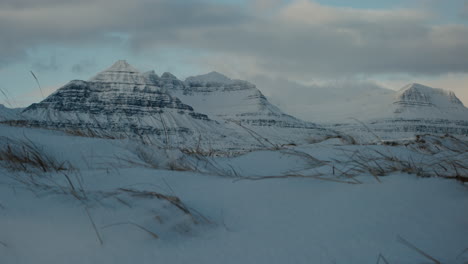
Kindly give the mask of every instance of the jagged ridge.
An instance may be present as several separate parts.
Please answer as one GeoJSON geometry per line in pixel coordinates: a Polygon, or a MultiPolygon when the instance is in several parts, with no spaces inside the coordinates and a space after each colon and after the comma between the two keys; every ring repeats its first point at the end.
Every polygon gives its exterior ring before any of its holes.
{"type": "Polygon", "coordinates": [[[121,137],[132,135],[150,137],[162,144],[187,145],[194,145],[199,138],[207,136],[203,133],[211,130],[210,140],[220,139],[230,133],[215,121],[209,119],[207,115],[196,112],[192,107],[182,102],[151,82],[143,75],[124,61],[118,61],[114,65],[87,81],[72,81],[41,102],[30,106],[23,111],[24,118],[23,123],[33,126],[65,130],[79,131],[85,134],[90,131],[94,134],[103,134],[121,137]]]}

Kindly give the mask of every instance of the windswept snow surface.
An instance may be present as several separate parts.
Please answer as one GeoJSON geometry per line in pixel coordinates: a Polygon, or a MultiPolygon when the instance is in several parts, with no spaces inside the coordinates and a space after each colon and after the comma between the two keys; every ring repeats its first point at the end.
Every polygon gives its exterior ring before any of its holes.
{"type": "MultiPolygon", "coordinates": [[[[468,187],[453,180],[437,178],[422,178],[399,172],[380,178],[381,184],[365,172],[356,177],[363,184],[351,184],[308,178],[258,179],[258,177],[297,174],[311,175],[321,173],[321,177],[333,178],[333,160],[346,161],[352,152],[376,150],[390,152],[397,156],[412,155],[416,160],[435,158],[416,150],[411,146],[368,146],[346,145],[337,139],[276,151],[257,151],[233,158],[210,158],[210,163],[219,169],[204,173],[188,171],[172,171],[149,166],[147,160],[156,159],[162,162],[175,156],[164,155],[164,150],[154,150],[154,156],[141,154],[141,148],[147,148],[136,141],[73,137],[57,131],[0,126],[1,143],[27,139],[35,143],[44,154],[69,163],[76,169],[56,173],[22,172],[0,168],[0,263],[101,263],[360,263],[375,263],[381,253],[389,263],[430,263],[428,259],[399,241],[400,236],[443,263],[467,263],[468,254],[463,252],[468,245],[468,187]],[[120,188],[151,191],[179,197],[189,209],[206,217],[208,221],[193,221],[170,203],[153,198],[119,194],[115,193],[120,188]],[[27,185],[20,181],[35,178],[40,182],[63,187],[62,191],[27,185]],[[77,190],[84,190],[88,198],[80,201],[70,194],[70,186],[64,174],[75,184],[77,190]],[[128,222],[139,225],[159,236],[157,240],[146,231],[128,222]],[[93,223],[103,242],[99,243],[93,223]],[[220,171],[237,172],[220,175],[220,171]]],[[[207,160],[199,160],[200,168],[207,165],[207,160]]],[[[337,170],[345,168],[345,162],[335,166],[337,170]]],[[[447,148],[447,155],[453,153],[447,148]]]]}

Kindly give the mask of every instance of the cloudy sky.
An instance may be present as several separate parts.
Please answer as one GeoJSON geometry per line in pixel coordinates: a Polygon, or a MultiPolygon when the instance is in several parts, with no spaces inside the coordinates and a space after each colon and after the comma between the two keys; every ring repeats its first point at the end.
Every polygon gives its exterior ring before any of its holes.
{"type": "Polygon", "coordinates": [[[417,82],[432,86],[453,90],[468,106],[468,0],[462,0],[326,0],[88,0],[1,0],[0,5],[0,88],[7,92],[14,106],[23,106],[42,99],[30,71],[36,73],[46,95],[72,79],[88,79],[97,72],[109,66],[118,59],[125,59],[142,71],[154,69],[159,73],[170,71],[180,78],[216,70],[231,77],[251,80],[258,77],[274,79],[279,78],[307,85],[337,81],[355,83],[369,82],[395,90],[410,82],[417,82]]]}

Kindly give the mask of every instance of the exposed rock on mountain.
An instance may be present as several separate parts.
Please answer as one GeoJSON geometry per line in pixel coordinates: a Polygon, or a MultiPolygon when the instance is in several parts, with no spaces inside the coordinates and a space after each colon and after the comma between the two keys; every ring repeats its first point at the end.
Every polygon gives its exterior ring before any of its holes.
{"type": "Polygon", "coordinates": [[[231,80],[213,72],[203,81],[193,78],[193,82],[182,82],[169,72],[159,76],[154,72],[141,73],[124,61],[117,61],[114,65],[87,81],[73,80],[39,103],[33,104],[24,110],[21,117],[8,123],[19,125],[62,130],[81,135],[117,138],[126,137],[137,137],[149,142],[172,147],[200,148],[205,150],[240,151],[274,145],[290,143],[294,141],[326,136],[326,132],[312,124],[303,122],[283,113],[268,102],[264,96],[254,86],[245,81],[231,80]],[[261,128],[251,132],[253,125],[261,128]],[[303,129],[300,133],[289,129],[303,129]],[[236,123],[226,122],[232,118],[236,123]]]}
{"type": "MultiPolygon", "coordinates": [[[[206,144],[222,140],[228,150],[234,144],[232,139],[237,137],[226,138],[233,133],[217,122],[208,118],[205,114],[195,112],[193,108],[167,93],[160,87],[148,81],[148,77],[141,74],[125,61],[118,61],[108,69],[100,73],[88,81],[72,81],[41,102],[30,106],[23,111],[24,118],[23,123],[30,126],[64,130],[78,134],[117,137],[136,136],[163,145],[180,146],[178,145],[193,146],[197,144],[206,144]]],[[[159,79],[163,82],[171,77],[167,73],[159,79]]]]}
{"type": "Polygon", "coordinates": [[[395,117],[406,118],[443,119],[458,120],[468,120],[468,110],[452,91],[448,91],[441,89],[433,88],[419,84],[413,83],[402,88],[398,93],[393,104],[395,108],[393,112],[397,115],[395,117]]]}

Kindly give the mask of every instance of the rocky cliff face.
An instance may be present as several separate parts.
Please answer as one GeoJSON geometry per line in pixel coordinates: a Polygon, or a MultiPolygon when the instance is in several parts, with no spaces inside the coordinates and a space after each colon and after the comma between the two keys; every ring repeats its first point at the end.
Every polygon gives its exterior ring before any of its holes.
{"type": "Polygon", "coordinates": [[[321,137],[327,136],[325,131],[312,124],[303,122],[285,114],[269,103],[255,86],[244,81],[227,81],[222,82],[210,80],[202,84],[196,80],[184,82],[169,73],[165,73],[160,76],[153,72],[142,74],[124,61],[118,61],[109,68],[86,81],[71,81],[41,102],[30,106],[23,111],[21,119],[12,123],[19,125],[62,130],[76,134],[117,138],[134,137],[164,146],[212,149],[227,151],[234,150],[241,150],[263,147],[267,144],[284,144],[300,138],[304,140],[314,136],[321,137]],[[244,126],[256,126],[267,129],[253,132],[244,126]],[[286,129],[298,129],[308,130],[301,134],[286,129]],[[234,122],[227,122],[232,118],[234,122]]]}
{"type": "Polygon", "coordinates": [[[167,93],[164,88],[155,84],[124,61],[118,61],[114,65],[87,81],[72,81],[41,102],[30,106],[23,111],[23,123],[30,126],[64,130],[78,134],[114,137],[139,137],[158,144],[176,146],[180,145],[193,146],[200,140],[203,145],[203,137],[211,142],[224,140],[228,149],[235,141],[224,138],[233,133],[217,122],[210,119],[207,115],[197,112],[193,108],[167,93]]]}

